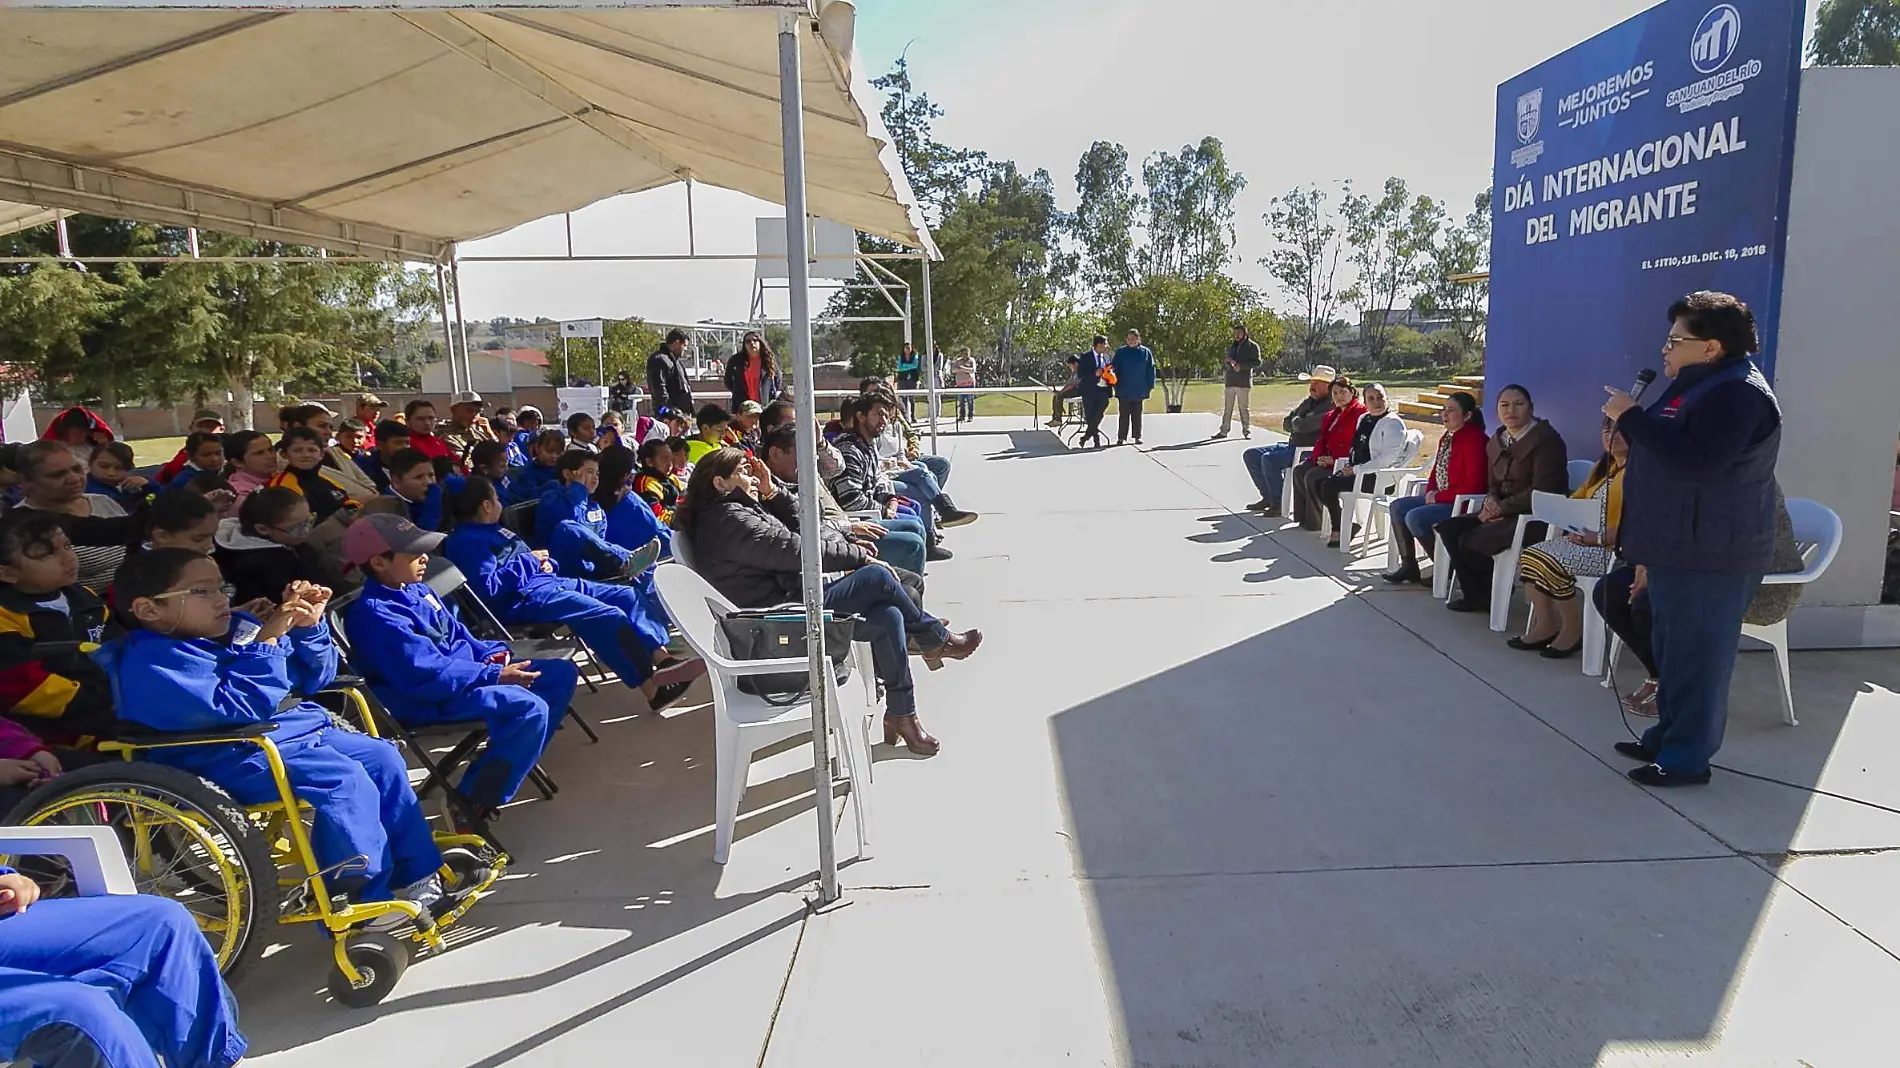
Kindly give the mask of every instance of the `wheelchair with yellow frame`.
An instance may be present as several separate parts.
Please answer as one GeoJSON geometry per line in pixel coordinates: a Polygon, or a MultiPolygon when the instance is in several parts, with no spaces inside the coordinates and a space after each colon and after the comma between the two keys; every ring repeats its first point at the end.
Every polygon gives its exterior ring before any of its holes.
{"type": "MultiPolygon", "coordinates": [[[[442,951],[442,935],[503,875],[510,858],[488,839],[476,834],[435,834],[443,855],[444,908],[440,913],[405,900],[352,903],[329,885],[353,865],[323,871],[316,862],[307,821],[309,806],[297,800],[270,735],[275,723],[250,727],[185,733],[126,733],[98,745],[99,752],[120,757],[63,773],[35,788],[0,822],[24,826],[75,825],[114,827],[125,849],[139,892],[178,900],[195,917],[228,979],[262,952],[251,945],[263,921],[320,924],[333,941],[334,966],[327,985],[338,1003],[365,1008],[385,999],[409,965],[413,946],[442,951]],[[138,759],[141,754],[165,748],[234,743],[253,745],[264,751],[277,786],[277,799],[264,804],[241,806],[215,785],[182,769],[138,759]]],[[[378,715],[362,687],[342,680],[316,696],[341,702],[343,726],[380,737],[378,715]]],[[[56,858],[20,858],[18,864],[55,897],[71,883],[56,858]]]]}

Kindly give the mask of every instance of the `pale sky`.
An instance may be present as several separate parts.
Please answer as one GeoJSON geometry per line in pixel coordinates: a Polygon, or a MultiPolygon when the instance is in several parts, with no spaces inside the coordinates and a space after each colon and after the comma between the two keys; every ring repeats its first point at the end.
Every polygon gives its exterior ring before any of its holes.
{"type": "MultiPolygon", "coordinates": [[[[1496,85],[1652,5],[1649,0],[859,0],[859,49],[869,77],[884,71],[907,46],[914,82],[949,113],[937,126],[940,139],[1051,172],[1062,207],[1073,208],[1075,163],[1094,139],[1126,145],[1138,178],[1140,159],[1216,135],[1249,185],[1237,203],[1239,280],[1271,290],[1258,261],[1271,247],[1262,217],[1273,197],[1297,185],[1349,178],[1370,190],[1394,174],[1463,217],[1490,175],[1496,85]]],[[[753,288],[751,263],[607,264],[466,265],[463,270],[468,318],[632,316],[667,322],[746,318],[753,288]]],[[[574,214],[575,250],[584,253],[684,253],[687,243],[683,192],[672,188],[608,201],[574,214]]],[[[782,208],[738,194],[698,186],[695,192],[696,243],[701,253],[753,253],[755,217],[782,216],[782,208]]],[[[559,254],[566,244],[558,216],[464,247],[464,255],[559,254]]],[[[1810,27],[1819,0],[1807,0],[1810,27]]]]}

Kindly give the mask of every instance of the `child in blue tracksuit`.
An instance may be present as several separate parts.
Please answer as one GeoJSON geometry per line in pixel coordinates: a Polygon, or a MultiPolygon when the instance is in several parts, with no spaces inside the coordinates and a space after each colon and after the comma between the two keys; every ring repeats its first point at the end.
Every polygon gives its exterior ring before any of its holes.
{"type": "MultiPolygon", "coordinates": [[[[113,605],[120,619],[136,629],[96,654],[112,679],[120,717],[158,731],[181,732],[276,725],[269,734],[297,796],[314,808],[313,844],[319,865],[336,871],[332,884],[367,902],[400,897],[427,906],[443,897],[437,872],[443,862],[396,747],[387,741],[336,727],[322,708],[307,701],[279,711],[291,693],[313,693],[332,682],[338,659],[323,617],[330,591],[299,581],[286,590],[284,604],[263,620],[230,609],[218,567],[211,558],[185,549],[154,549],[130,558],[114,580],[113,605]]],[[[142,756],[208,778],[244,806],[276,801],[279,797],[264,750],[248,742],[152,749],[142,756]]]]}
{"type": "Polygon", "coordinates": [[[389,495],[403,501],[409,520],[426,531],[441,531],[445,528],[447,494],[460,485],[461,477],[451,474],[444,480],[438,476],[436,462],[418,449],[404,449],[395,453],[388,461],[389,495]]]}
{"type": "Polygon", "coordinates": [[[220,976],[215,956],[188,909],[173,900],[140,894],[39,900],[39,886],[9,868],[0,867],[0,1061],[52,1066],[103,1066],[107,1068],[158,1068],[160,1056],[169,1068],[229,1068],[243,1057],[247,1043],[237,1028],[237,1004],[220,976]]]}
{"type": "Polygon", "coordinates": [[[561,577],[607,581],[624,577],[632,552],[606,540],[607,518],[605,510],[591,498],[599,483],[599,457],[594,453],[571,451],[561,457],[557,468],[559,481],[544,488],[535,516],[536,537],[548,551],[557,572],[561,577]]]}
{"type": "Polygon", "coordinates": [[[353,663],[394,718],[412,727],[480,719],[489,734],[481,755],[468,767],[458,789],[483,820],[512,798],[546,749],[579,683],[577,667],[569,660],[511,661],[506,643],[478,641],[423,581],[429,554],[445,540],[395,516],[374,514],[359,517],[344,535],[344,556],[367,576],[361,596],[345,613],[353,663]]]}
{"type": "Polygon", "coordinates": [[[563,432],[557,429],[546,429],[538,433],[533,439],[529,454],[530,462],[511,478],[510,495],[503,503],[510,505],[539,500],[548,485],[559,483],[558,466],[560,460],[567,450],[567,440],[563,432]]]}
{"type": "Polygon", "coordinates": [[[444,554],[461,570],[475,592],[504,624],[548,623],[568,625],[628,686],[640,688],[654,710],[667,706],[680,697],[702,665],[666,655],[667,628],[647,613],[642,596],[634,588],[559,577],[546,561],[513,532],[500,525],[502,507],[489,481],[472,476],[452,501],[457,525],[442,546],[444,554]]]}

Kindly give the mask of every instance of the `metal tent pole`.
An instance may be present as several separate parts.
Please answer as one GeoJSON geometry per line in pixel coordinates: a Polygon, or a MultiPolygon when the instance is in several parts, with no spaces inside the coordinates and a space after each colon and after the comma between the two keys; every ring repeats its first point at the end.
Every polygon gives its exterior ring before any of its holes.
{"type": "Polygon", "coordinates": [[[930,445],[932,454],[938,454],[938,423],[940,415],[936,350],[934,339],[934,327],[930,260],[927,253],[921,258],[923,295],[923,324],[924,328],[927,402],[927,413],[930,418],[930,445]]]}
{"type": "Polygon", "coordinates": [[[797,458],[799,493],[802,590],[806,609],[809,685],[813,708],[812,739],[821,905],[839,900],[834,823],[829,729],[834,715],[828,700],[829,665],[824,651],[822,558],[815,429],[818,425],[815,411],[809,282],[809,260],[800,25],[804,15],[783,10],[779,17],[779,62],[784,164],[787,249],[796,424],[800,429],[797,458]]]}
{"type": "Polygon", "coordinates": [[[473,391],[472,364],[462,303],[462,297],[459,280],[459,264],[456,258],[456,247],[452,244],[450,248],[450,280],[453,288],[456,322],[462,352],[463,370],[463,389],[473,391]]]}
{"type": "Polygon", "coordinates": [[[439,262],[436,267],[436,276],[439,306],[442,318],[445,347],[445,357],[451,378],[450,389],[451,393],[458,392],[460,388],[455,353],[455,344],[450,322],[449,305],[444,268],[439,262]]]}

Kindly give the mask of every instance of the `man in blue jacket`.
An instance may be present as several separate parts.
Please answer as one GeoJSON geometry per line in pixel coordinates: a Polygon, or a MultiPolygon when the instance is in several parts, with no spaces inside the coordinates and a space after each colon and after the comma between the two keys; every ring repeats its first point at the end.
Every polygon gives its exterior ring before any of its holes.
{"type": "Polygon", "coordinates": [[[511,800],[546,748],[571,701],[578,682],[577,668],[567,659],[512,661],[506,643],[478,641],[423,581],[429,552],[439,549],[445,538],[392,515],[364,515],[349,527],[343,542],[345,556],[368,576],[360,598],[347,609],[346,624],[352,647],[351,660],[396,721],[414,727],[481,719],[488,732],[487,744],[463,775],[458,790],[483,820],[511,800]]]}
{"type": "Polygon", "coordinates": [[[1142,444],[1142,427],[1143,405],[1152,392],[1157,377],[1153,352],[1143,344],[1139,330],[1131,329],[1127,333],[1124,346],[1116,351],[1111,361],[1117,380],[1113,391],[1119,402],[1119,417],[1117,445],[1125,444],[1131,435],[1136,445],[1142,444]]]}
{"type": "MultiPolygon", "coordinates": [[[[289,695],[317,693],[335,678],[338,658],[323,616],[331,591],[304,582],[292,583],[281,606],[261,619],[230,607],[217,565],[209,557],[184,549],[155,549],[130,557],[114,579],[113,604],[119,617],[135,630],[95,654],[111,679],[121,717],[160,732],[186,732],[275,725],[269,734],[294,791],[314,812],[313,848],[320,866],[340,869],[357,857],[367,863],[357,875],[340,874],[330,883],[364,901],[406,899],[426,907],[444,898],[437,872],[443,862],[398,751],[390,742],[333,726],[324,709],[308,700],[279,711],[289,695]]],[[[236,743],[158,748],[142,756],[207,778],[245,806],[279,800],[267,755],[256,744],[236,743]]]]}
{"type": "Polygon", "coordinates": [[[503,624],[557,624],[569,626],[626,685],[640,689],[655,711],[677,701],[703,667],[701,662],[676,659],[666,653],[667,628],[647,612],[641,593],[633,588],[558,576],[552,564],[513,532],[500,525],[502,509],[491,483],[473,476],[451,501],[457,525],[442,546],[444,554],[460,569],[475,592],[503,624]]]}

